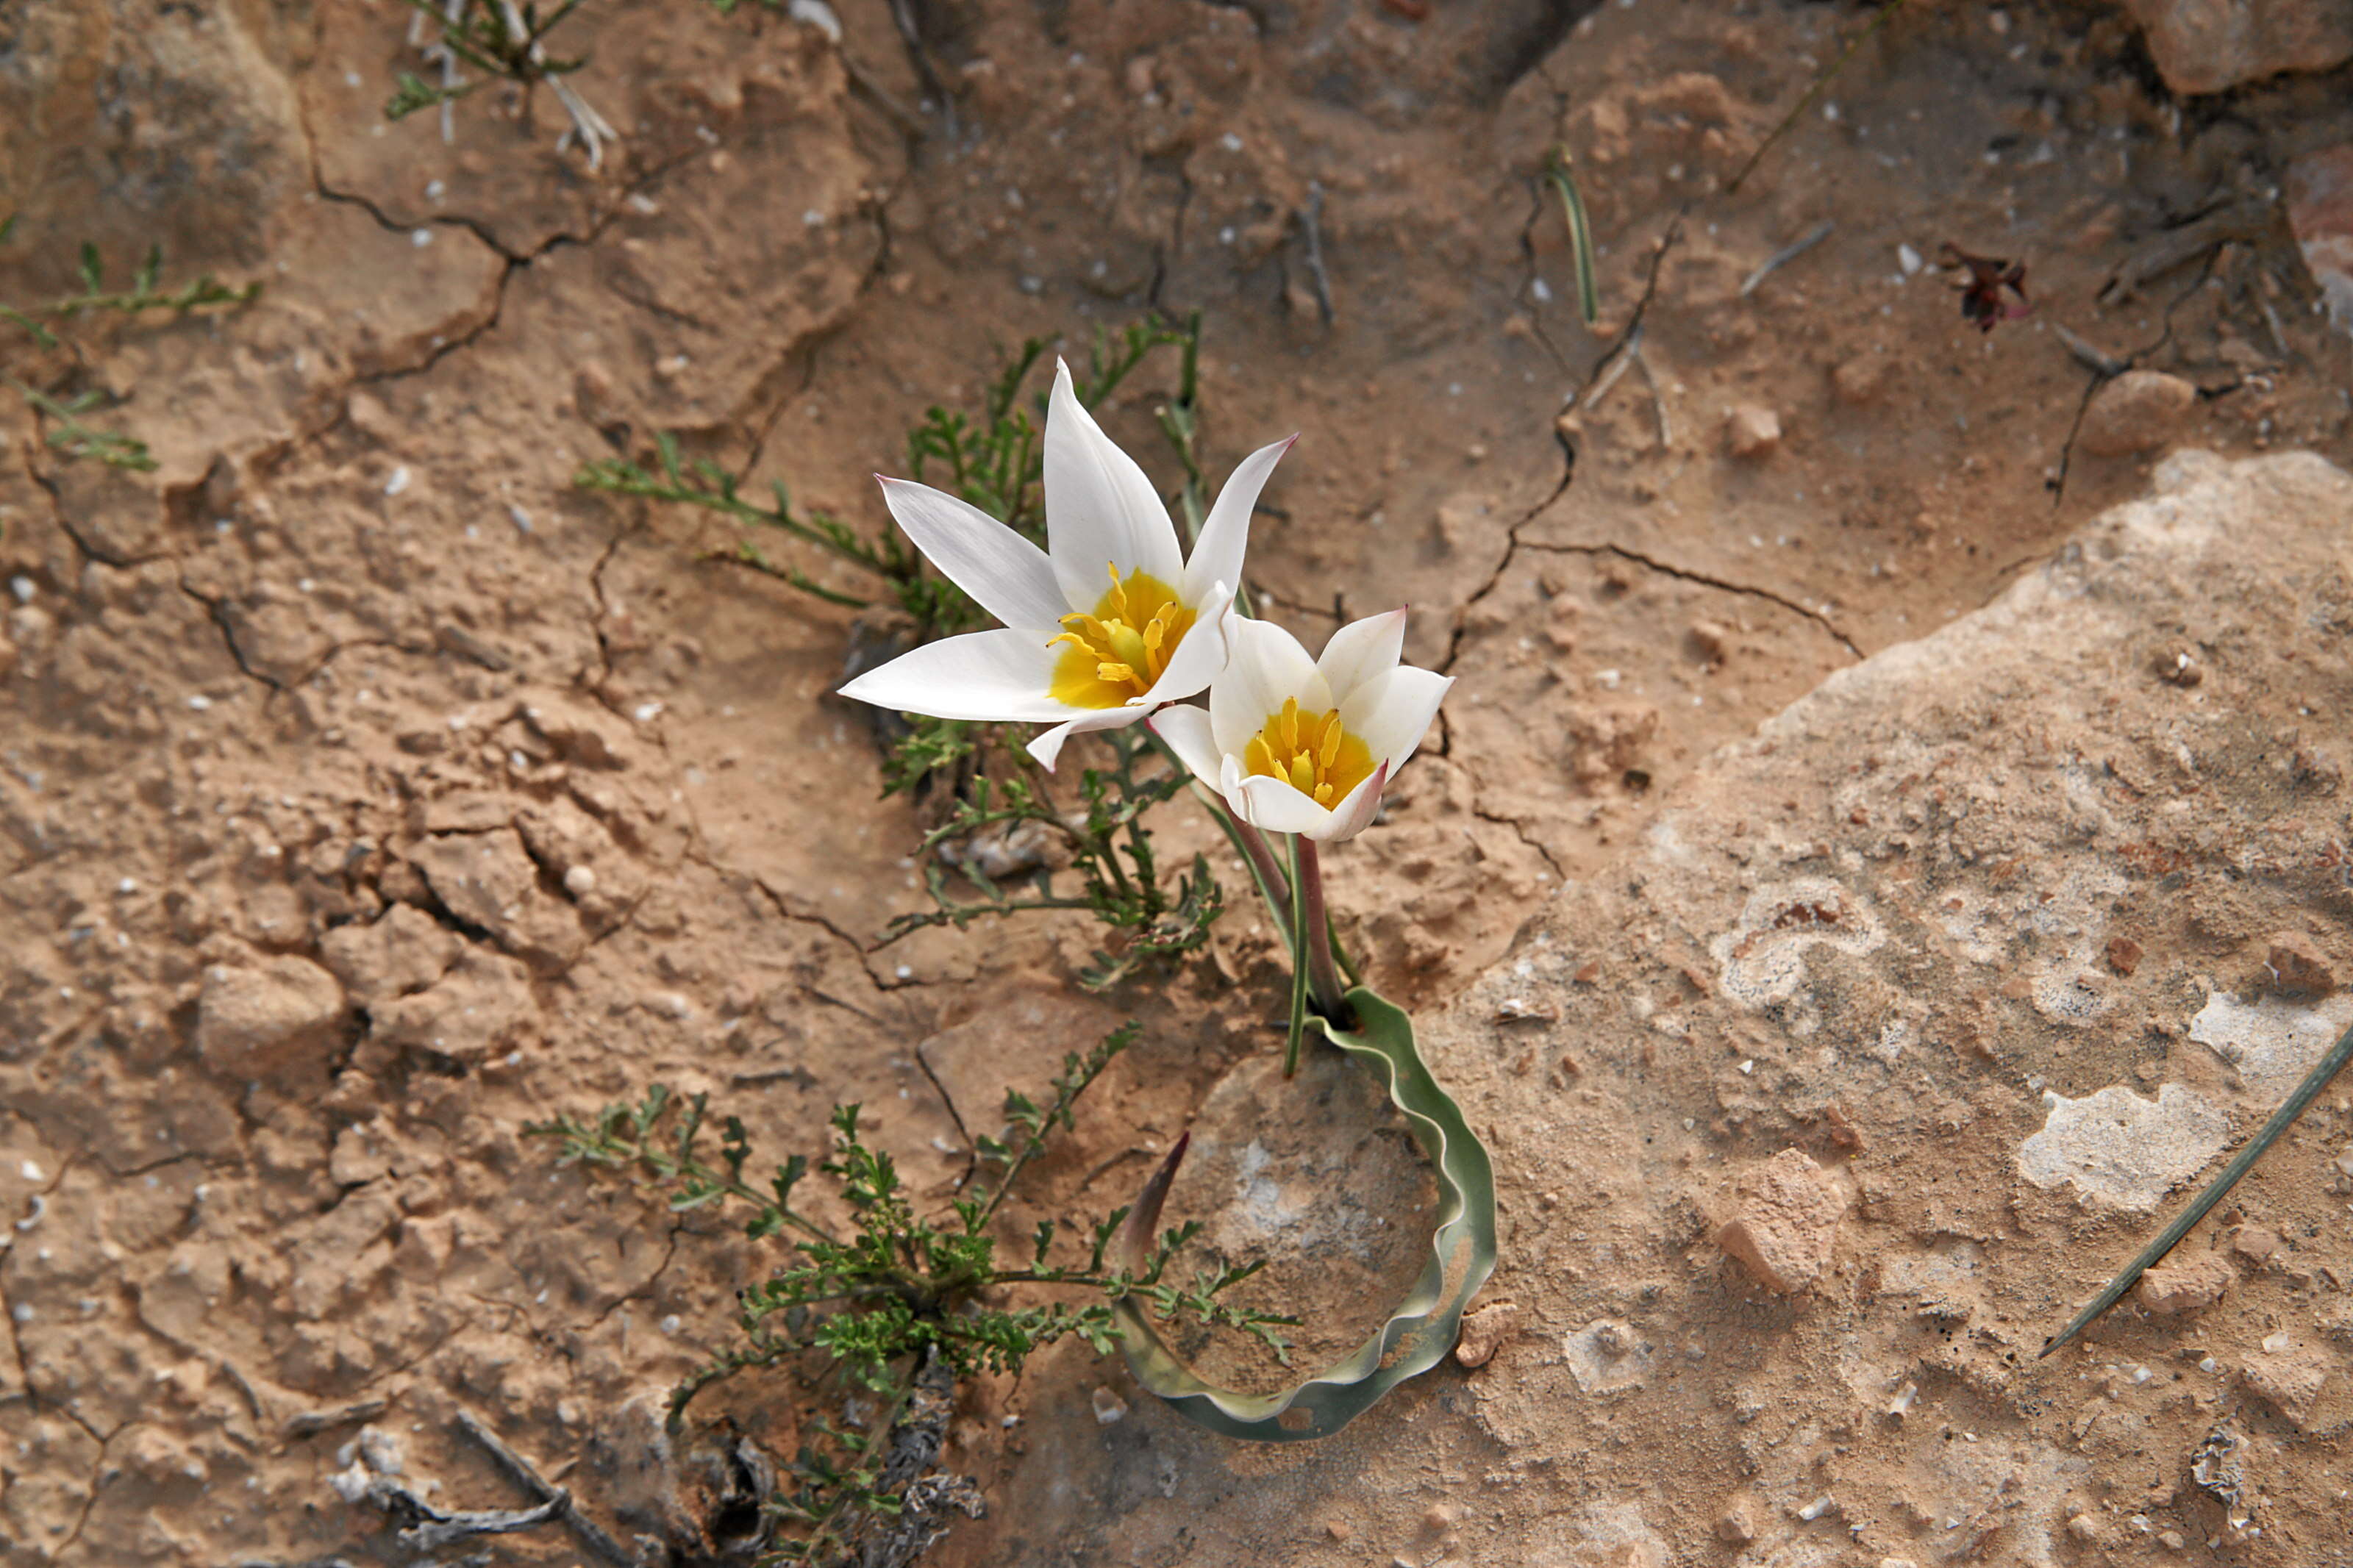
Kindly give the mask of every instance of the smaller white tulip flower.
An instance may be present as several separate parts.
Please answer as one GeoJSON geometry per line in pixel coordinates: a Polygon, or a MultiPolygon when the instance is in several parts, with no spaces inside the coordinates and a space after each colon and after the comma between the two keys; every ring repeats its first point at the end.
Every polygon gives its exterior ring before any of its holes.
{"type": "Polygon", "coordinates": [[[1209,689],[1208,706],[1164,708],[1150,722],[1198,778],[1219,792],[1238,816],[1261,831],[1296,834],[1322,843],[1351,838],[1372,823],[1388,782],[1415,752],[1453,679],[1400,663],[1407,612],[1402,608],[1350,624],[1335,632],[1320,658],[1313,659],[1292,634],[1266,621],[1237,618],[1230,628],[1231,660],[1209,689]]]}
{"type": "Polygon", "coordinates": [[[878,477],[893,518],[931,563],[1004,626],[926,644],[844,685],[840,694],[892,710],[948,719],[1050,723],[1029,749],[1050,770],[1071,734],[1131,725],[1163,704],[1198,694],[1224,669],[1251,514],[1261,489],[1291,440],[1264,447],[1240,463],[1209,510],[1188,561],[1168,511],[1143,469],[1104,434],[1075,395],[1068,366],[1058,362],[1043,442],[1047,551],[968,503],[925,485],[878,477]]]}

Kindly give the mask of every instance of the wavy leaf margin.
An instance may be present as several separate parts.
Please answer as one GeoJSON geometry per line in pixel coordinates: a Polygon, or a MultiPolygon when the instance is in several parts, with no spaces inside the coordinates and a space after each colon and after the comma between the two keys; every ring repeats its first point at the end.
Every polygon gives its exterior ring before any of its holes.
{"type": "MultiPolygon", "coordinates": [[[[1325,1371],[1283,1392],[1254,1396],[1219,1388],[1198,1378],[1165,1343],[1138,1297],[1127,1296],[1115,1305],[1124,1358],[1135,1379],[1195,1424],[1229,1437],[1269,1442],[1306,1441],[1331,1436],[1400,1384],[1435,1365],[1456,1344],[1462,1313],[1492,1272],[1497,1257],[1493,1175],[1489,1152],[1420,1058],[1410,1016],[1369,989],[1359,987],[1346,993],[1359,1026],[1346,1031],[1320,1017],[1309,1022],[1343,1051],[1383,1073],[1389,1099],[1404,1116],[1438,1176],[1440,1202],[1430,1260],[1387,1322],[1357,1349],[1325,1371]]],[[[1124,1267],[1140,1273],[1156,1231],[1161,1209],[1187,1140],[1182,1140],[1147,1183],[1123,1229],[1119,1244],[1124,1267]]]]}

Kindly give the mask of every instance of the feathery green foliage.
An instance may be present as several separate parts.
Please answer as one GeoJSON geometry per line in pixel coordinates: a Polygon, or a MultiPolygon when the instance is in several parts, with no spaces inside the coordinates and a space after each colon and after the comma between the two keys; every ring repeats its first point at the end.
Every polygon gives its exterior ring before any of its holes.
{"type": "Polygon", "coordinates": [[[867,1520],[897,1513],[900,1495],[883,1478],[894,1426],[926,1369],[944,1367],[955,1377],[1018,1371],[1039,1348],[1073,1336],[1105,1355],[1120,1343],[1119,1310],[1240,1330],[1283,1354],[1282,1318],[1230,1305],[1222,1295],[1258,1270],[1255,1264],[1207,1274],[1187,1286],[1166,1278],[1172,1258],[1199,1227],[1173,1227],[1130,1262],[1105,1261],[1129,1211],[1115,1210],[1075,1247],[1060,1246],[1056,1225],[1042,1218],[1005,1258],[997,1224],[1022,1173],[1073,1124],[1077,1100],[1138,1034],[1130,1023],[1082,1055],[1069,1053],[1043,1103],[1009,1089],[999,1132],[976,1139],[976,1182],[936,1214],[920,1208],[888,1153],[869,1144],[857,1104],[835,1108],[830,1152],[815,1164],[796,1154],[754,1184],[748,1136],[738,1118],[721,1118],[713,1149],[707,1096],[681,1100],[657,1083],[638,1103],[611,1105],[586,1121],[563,1116],[524,1130],[559,1143],[561,1160],[628,1172],[667,1195],[672,1212],[731,1206],[750,1240],[777,1242],[788,1250],[774,1273],[739,1293],[741,1335],[673,1392],[670,1418],[675,1426],[702,1389],[747,1370],[793,1364],[844,1398],[845,1423],[808,1422],[787,1486],[770,1502],[774,1531],[764,1563],[815,1568],[844,1559],[867,1520]],[[1079,1297],[999,1304],[1008,1285],[1077,1291],[1079,1297]],[[802,1195],[812,1185],[830,1190],[813,1205],[802,1195]]]}

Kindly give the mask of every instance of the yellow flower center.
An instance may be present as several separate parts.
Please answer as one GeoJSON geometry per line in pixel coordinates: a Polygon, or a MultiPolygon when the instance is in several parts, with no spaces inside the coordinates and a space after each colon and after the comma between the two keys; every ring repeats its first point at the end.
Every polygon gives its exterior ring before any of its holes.
{"type": "Polygon", "coordinates": [[[1119,706],[1149,693],[1196,618],[1195,612],[1182,604],[1169,586],[1139,569],[1122,582],[1114,563],[1106,563],[1112,585],[1092,614],[1073,614],[1060,618],[1064,631],[1048,643],[1071,645],[1056,660],[1049,695],[1066,705],[1094,710],[1119,706]]]}
{"type": "Polygon", "coordinates": [[[1374,772],[1374,763],[1364,742],[1345,730],[1336,712],[1303,713],[1295,699],[1286,699],[1282,710],[1270,717],[1262,730],[1246,744],[1244,758],[1250,775],[1282,779],[1323,806],[1334,806],[1374,772]]]}

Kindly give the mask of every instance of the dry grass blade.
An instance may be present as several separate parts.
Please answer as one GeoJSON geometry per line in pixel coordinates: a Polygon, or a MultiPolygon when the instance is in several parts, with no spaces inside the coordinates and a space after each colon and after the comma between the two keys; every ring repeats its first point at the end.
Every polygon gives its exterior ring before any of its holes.
{"type": "Polygon", "coordinates": [[[2039,1352],[2038,1360],[2050,1355],[2066,1344],[2122,1299],[2147,1269],[2157,1265],[2220,1201],[2353,1058],[2353,1029],[2348,1027],[2250,1142],[2204,1191],[2039,1352]]]}

